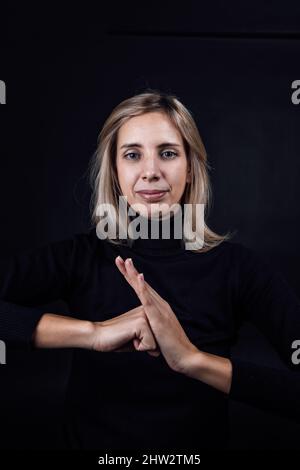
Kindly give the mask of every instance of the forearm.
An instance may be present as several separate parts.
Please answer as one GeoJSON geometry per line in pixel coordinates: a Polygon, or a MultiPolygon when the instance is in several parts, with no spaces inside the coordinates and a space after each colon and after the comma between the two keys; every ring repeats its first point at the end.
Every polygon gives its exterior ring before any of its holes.
{"type": "Polygon", "coordinates": [[[199,380],[227,394],[230,392],[232,377],[232,364],[230,360],[226,358],[200,351],[194,353],[190,356],[184,369],[183,373],[188,376],[199,380]]]}
{"type": "Polygon", "coordinates": [[[49,313],[45,313],[39,321],[35,329],[32,339],[34,346],[38,348],[69,348],[74,347],[90,349],[92,345],[92,340],[94,329],[94,325],[91,321],[80,320],[65,316],[49,313]]]}

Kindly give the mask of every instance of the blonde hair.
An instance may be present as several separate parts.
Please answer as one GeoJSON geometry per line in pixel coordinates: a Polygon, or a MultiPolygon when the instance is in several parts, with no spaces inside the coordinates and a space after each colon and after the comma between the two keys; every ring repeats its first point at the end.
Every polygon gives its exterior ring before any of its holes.
{"type": "MultiPolygon", "coordinates": [[[[117,139],[118,131],[123,124],[131,118],[150,112],[164,112],[179,131],[182,137],[190,170],[191,182],[187,184],[181,199],[182,204],[204,204],[204,219],[210,210],[212,194],[208,171],[210,167],[207,161],[207,153],[192,115],[176,96],[163,93],[159,91],[146,89],[146,91],[131,97],[123,101],[115,107],[105,122],[97,140],[97,148],[89,164],[90,182],[92,189],[92,195],[90,203],[91,219],[91,227],[97,225],[101,217],[97,213],[98,204],[107,204],[113,207],[115,211],[107,209],[107,217],[117,228],[117,233],[121,227],[113,212],[118,213],[118,199],[122,194],[117,175],[116,162],[117,139]]],[[[230,239],[232,234],[219,235],[210,229],[204,221],[204,240],[201,240],[201,249],[192,251],[199,252],[207,251],[217,246],[224,241],[230,239]]],[[[117,237],[107,239],[114,244],[123,244],[121,240],[117,237]]],[[[192,228],[196,227],[195,215],[193,210],[192,228]]],[[[130,236],[126,226],[121,229],[130,236]]],[[[187,239],[183,234],[183,240],[187,239]]]]}

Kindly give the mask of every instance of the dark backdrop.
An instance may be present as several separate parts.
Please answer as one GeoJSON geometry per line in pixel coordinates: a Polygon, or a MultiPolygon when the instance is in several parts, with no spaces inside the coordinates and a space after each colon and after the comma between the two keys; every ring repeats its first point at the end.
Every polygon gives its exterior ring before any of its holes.
{"type": "MultiPolygon", "coordinates": [[[[68,11],[43,5],[37,8],[27,6],[2,7],[0,55],[0,79],[5,81],[7,89],[7,104],[0,107],[0,143],[1,259],[43,243],[62,239],[89,228],[89,189],[87,178],[87,165],[96,147],[97,136],[107,116],[120,101],[149,87],[176,94],[193,113],[208,152],[214,197],[208,224],[218,232],[237,230],[234,240],[260,251],[281,271],[300,297],[299,261],[300,207],[300,162],[300,105],[292,104],[292,82],[300,78],[300,9],[296,2],[192,2],[116,2],[109,7],[99,2],[98,11],[72,6],[68,11]]],[[[70,359],[70,351],[45,351],[26,353],[8,350],[7,365],[0,366],[1,386],[0,395],[1,447],[35,448],[60,446],[56,426],[60,412],[70,359]]],[[[297,448],[300,424],[232,401],[231,406],[232,448],[297,448]]],[[[280,368],[282,364],[265,339],[252,327],[244,326],[234,354],[280,368]]],[[[46,307],[62,314],[68,306],[58,302],[46,307]]]]}

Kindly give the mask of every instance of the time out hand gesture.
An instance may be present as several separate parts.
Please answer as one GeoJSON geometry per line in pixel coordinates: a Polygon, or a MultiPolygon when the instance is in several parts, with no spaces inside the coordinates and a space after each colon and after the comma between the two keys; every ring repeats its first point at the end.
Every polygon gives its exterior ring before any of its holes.
{"type": "Polygon", "coordinates": [[[139,274],[130,258],[125,261],[119,256],[115,259],[116,265],[127,281],[134,290],[138,297],[144,310],[159,348],[169,366],[175,371],[180,372],[184,372],[186,365],[189,361],[190,357],[198,350],[191,342],[185,333],[171,307],[144,279],[142,274],[139,274]]]}

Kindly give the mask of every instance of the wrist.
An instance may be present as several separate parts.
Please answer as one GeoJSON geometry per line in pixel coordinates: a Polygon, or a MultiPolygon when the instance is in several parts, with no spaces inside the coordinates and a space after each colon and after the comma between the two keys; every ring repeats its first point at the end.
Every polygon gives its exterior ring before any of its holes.
{"type": "Polygon", "coordinates": [[[201,380],[202,373],[204,369],[205,365],[205,358],[204,353],[199,350],[195,347],[195,351],[191,352],[187,357],[181,370],[181,373],[191,378],[195,378],[196,379],[201,380]]]}
{"type": "Polygon", "coordinates": [[[51,313],[45,313],[41,318],[36,326],[32,339],[33,345],[37,348],[84,348],[88,349],[91,348],[94,328],[94,324],[90,321],[82,320],[67,316],[59,315],[51,313]]]}
{"type": "Polygon", "coordinates": [[[201,381],[229,395],[232,379],[232,364],[230,359],[198,350],[198,352],[191,354],[185,368],[184,373],[187,376],[201,381]]]}
{"type": "Polygon", "coordinates": [[[78,347],[86,349],[93,349],[95,330],[96,329],[95,325],[96,324],[91,321],[82,321],[80,326],[79,339],[78,343],[79,341],[78,347]]]}

